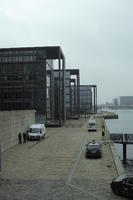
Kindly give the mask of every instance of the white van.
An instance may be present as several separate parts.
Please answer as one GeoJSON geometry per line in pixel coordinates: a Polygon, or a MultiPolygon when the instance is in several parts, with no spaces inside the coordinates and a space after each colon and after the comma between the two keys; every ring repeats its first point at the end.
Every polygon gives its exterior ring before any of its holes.
{"type": "Polygon", "coordinates": [[[31,140],[40,140],[40,139],[45,137],[45,135],[46,129],[44,124],[33,124],[32,126],[31,124],[28,134],[28,139],[31,140]]]}
{"type": "Polygon", "coordinates": [[[96,131],[97,130],[96,125],[96,121],[94,119],[90,119],[88,122],[87,129],[88,127],[88,131],[96,131]]]}

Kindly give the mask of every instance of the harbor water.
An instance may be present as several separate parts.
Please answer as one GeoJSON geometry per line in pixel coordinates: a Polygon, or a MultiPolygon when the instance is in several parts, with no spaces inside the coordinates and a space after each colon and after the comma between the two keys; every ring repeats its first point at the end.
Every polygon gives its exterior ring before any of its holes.
{"type": "MultiPolygon", "coordinates": [[[[106,120],[106,123],[110,133],[123,133],[133,134],[133,109],[131,109],[113,110],[112,109],[107,111],[116,112],[114,113],[118,114],[119,118],[117,119],[106,120]]],[[[123,165],[126,173],[130,174],[133,173],[133,145],[127,145],[127,163],[123,165]]],[[[121,162],[123,159],[123,146],[120,144],[115,144],[117,151],[119,155],[121,162]]]]}

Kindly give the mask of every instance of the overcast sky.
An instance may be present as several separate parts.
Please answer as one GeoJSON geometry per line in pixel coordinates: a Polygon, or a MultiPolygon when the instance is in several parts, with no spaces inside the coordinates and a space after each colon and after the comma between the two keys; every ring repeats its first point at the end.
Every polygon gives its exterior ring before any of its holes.
{"type": "Polygon", "coordinates": [[[98,103],[103,103],[107,101],[111,102],[113,98],[124,95],[133,96],[133,16],[133,0],[64,0],[25,0],[21,1],[17,0],[0,0],[0,44],[1,48],[6,47],[33,46],[61,46],[62,49],[66,58],[66,68],[76,68],[80,69],[80,78],[81,84],[96,84],[98,88],[98,103]]]}

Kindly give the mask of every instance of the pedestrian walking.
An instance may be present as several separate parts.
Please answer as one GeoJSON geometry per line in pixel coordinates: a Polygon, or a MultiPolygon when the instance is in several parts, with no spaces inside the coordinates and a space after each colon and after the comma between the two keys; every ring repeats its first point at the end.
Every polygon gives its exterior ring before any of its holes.
{"type": "Polygon", "coordinates": [[[105,129],[106,128],[102,127],[102,139],[105,140],[105,129]]]}
{"type": "Polygon", "coordinates": [[[21,131],[18,135],[19,144],[23,143],[22,142],[22,138],[21,131]]]}
{"type": "Polygon", "coordinates": [[[23,143],[26,143],[27,136],[25,132],[23,134],[23,143]]]}
{"type": "Polygon", "coordinates": [[[106,136],[105,135],[105,132],[106,131],[102,130],[102,137],[106,136]]]}

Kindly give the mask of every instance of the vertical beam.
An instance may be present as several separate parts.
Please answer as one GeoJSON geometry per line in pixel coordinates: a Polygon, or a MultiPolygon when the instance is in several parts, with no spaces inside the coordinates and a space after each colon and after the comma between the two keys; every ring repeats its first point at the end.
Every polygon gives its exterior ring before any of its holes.
{"type": "MultiPolygon", "coordinates": [[[[33,81],[32,82],[31,85],[32,83],[31,96],[31,106],[33,110],[34,108],[34,93],[35,93],[34,89],[35,91],[34,86],[34,81],[33,81]]],[[[32,75],[32,80],[33,80],[33,74],[32,75]]]]}
{"type": "Polygon", "coordinates": [[[95,113],[95,87],[93,86],[94,99],[94,115],[95,113]]]}
{"type": "Polygon", "coordinates": [[[127,158],[126,157],[127,147],[126,143],[123,143],[123,160],[125,163],[127,158]]]}
{"type": "Polygon", "coordinates": [[[50,83],[51,91],[50,89],[51,97],[51,103],[50,101],[51,107],[51,120],[53,123],[54,119],[54,72],[53,68],[51,68],[50,77],[50,83]]]}
{"type": "Polygon", "coordinates": [[[72,117],[72,84],[71,83],[72,83],[70,78],[70,118],[72,117]]]}
{"type": "MultiPolygon", "coordinates": [[[[22,101],[22,105],[21,109],[24,109],[25,105],[24,106],[25,102],[25,75],[24,73],[23,80],[23,85],[22,94],[23,92],[22,96],[23,100],[22,101]]],[[[16,99],[13,99],[13,103],[14,101],[16,99]]],[[[23,68],[23,65],[20,67],[23,68]]],[[[13,93],[14,95],[14,90],[13,93]]]]}
{"type": "Polygon", "coordinates": [[[58,63],[59,77],[59,100],[58,105],[59,113],[58,111],[59,122],[59,126],[61,126],[61,119],[62,115],[62,111],[61,107],[62,109],[61,100],[61,59],[60,50],[59,48],[58,57],[58,63]]]}
{"type": "MultiPolygon", "coordinates": [[[[46,63],[46,58],[44,62],[43,60],[44,73],[45,77],[44,78],[44,88],[45,102],[44,107],[46,118],[46,124],[47,122],[47,70],[46,66],[47,68],[46,63]]],[[[38,85],[36,86],[38,87],[38,85]]],[[[38,89],[39,88],[37,88],[37,89],[38,89]]]]}
{"type": "Polygon", "coordinates": [[[93,110],[93,103],[92,98],[93,94],[92,87],[91,88],[91,114],[93,110]]]}
{"type": "Polygon", "coordinates": [[[97,84],[96,86],[96,114],[97,112],[97,84]]]}
{"type": "Polygon", "coordinates": [[[80,76],[78,72],[77,79],[77,106],[78,118],[80,118],[80,76]]]}
{"type": "Polygon", "coordinates": [[[62,91],[63,95],[61,96],[63,97],[62,101],[63,105],[62,105],[63,119],[64,123],[66,120],[66,104],[65,106],[66,102],[66,78],[65,71],[66,73],[65,66],[65,58],[63,55],[62,66],[62,74],[63,72],[62,77],[62,88],[63,86],[62,91]]]}
{"type": "Polygon", "coordinates": [[[74,83],[74,92],[73,90],[74,94],[74,106],[73,104],[74,108],[74,116],[77,115],[77,108],[76,95],[76,89],[75,80],[74,83]]]}
{"type": "Polygon", "coordinates": [[[94,113],[94,88],[92,84],[91,86],[92,98],[91,107],[92,105],[92,113],[94,113]]]}

